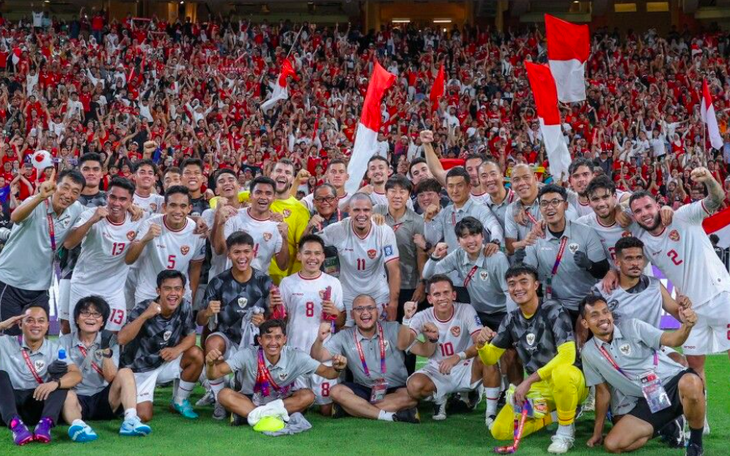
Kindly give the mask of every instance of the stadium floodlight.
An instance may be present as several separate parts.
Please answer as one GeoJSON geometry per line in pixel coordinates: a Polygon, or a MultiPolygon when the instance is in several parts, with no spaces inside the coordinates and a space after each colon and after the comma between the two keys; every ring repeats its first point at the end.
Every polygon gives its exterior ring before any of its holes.
{"type": "Polygon", "coordinates": [[[433,20],[433,23],[438,24],[445,24],[452,23],[452,19],[448,18],[438,18],[433,20]]]}
{"type": "Polygon", "coordinates": [[[412,21],[408,18],[395,18],[390,22],[395,23],[409,23],[412,21]]]}

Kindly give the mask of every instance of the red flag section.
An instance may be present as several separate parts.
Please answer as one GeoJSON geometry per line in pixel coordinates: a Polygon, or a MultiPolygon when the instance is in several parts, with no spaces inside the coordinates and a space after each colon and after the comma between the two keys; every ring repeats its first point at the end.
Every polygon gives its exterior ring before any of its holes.
{"type": "Polygon", "coordinates": [[[545,20],[548,60],[570,60],[574,59],[584,62],[588,59],[590,52],[590,33],[587,25],[576,25],[545,13],[545,20]]]}
{"type": "Polygon", "coordinates": [[[444,67],[445,66],[441,65],[437,77],[434,82],[431,90],[429,98],[431,102],[431,108],[432,112],[437,110],[439,102],[441,98],[444,94],[445,88],[445,78],[444,67]]]}
{"type": "Polygon", "coordinates": [[[287,77],[291,76],[294,80],[298,80],[296,73],[289,59],[285,59],[282,64],[282,69],[278,81],[279,86],[283,87],[287,87],[287,77]]]}
{"type": "Polygon", "coordinates": [[[560,125],[560,115],[558,107],[558,99],[556,85],[549,67],[545,65],[531,63],[526,61],[525,65],[528,77],[536,103],[537,115],[543,119],[545,125],[560,125]]]}
{"type": "Polygon", "coordinates": [[[380,128],[382,122],[380,104],[385,91],[392,86],[396,79],[395,75],[388,73],[376,60],[374,67],[366,94],[363,109],[361,116],[360,123],[369,129],[377,132],[380,128]]]}

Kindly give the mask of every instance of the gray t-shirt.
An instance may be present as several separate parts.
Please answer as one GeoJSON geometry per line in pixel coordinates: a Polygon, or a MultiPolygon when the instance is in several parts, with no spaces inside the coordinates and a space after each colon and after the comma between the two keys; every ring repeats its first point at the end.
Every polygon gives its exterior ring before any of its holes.
{"type": "MultiPolygon", "coordinates": [[[[79,369],[82,375],[82,380],[75,388],[78,395],[91,396],[98,393],[104,389],[108,384],[101,372],[104,358],[95,357],[96,351],[101,347],[102,333],[98,332],[92,347],[87,347],[78,339],[77,335],[71,334],[64,335],[59,338],[59,342],[66,350],[67,356],[79,369]],[[84,363],[88,355],[90,358],[90,363],[84,363]]],[[[119,365],[120,346],[112,347],[113,354],[112,359],[115,365],[119,365]]]]}
{"type": "Polygon", "coordinates": [[[423,218],[411,209],[407,208],[405,213],[399,220],[395,220],[390,214],[387,205],[378,205],[373,209],[373,213],[382,214],[385,218],[385,223],[392,228],[396,237],[396,243],[398,247],[399,257],[399,263],[401,274],[401,289],[416,289],[420,280],[420,276],[417,265],[417,247],[413,241],[414,234],[424,234],[424,225],[423,218]]]}
{"type": "MultiPolygon", "coordinates": [[[[281,351],[280,360],[275,364],[271,364],[264,355],[264,362],[276,384],[281,388],[285,388],[294,383],[299,377],[312,375],[319,367],[320,363],[312,358],[308,354],[285,345],[281,351]]],[[[248,347],[239,350],[229,358],[226,362],[234,373],[242,380],[241,393],[249,395],[253,394],[258,370],[258,347],[248,347]]]]}
{"type": "Polygon", "coordinates": [[[29,362],[38,376],[44,383],[50,379],[48,372],[49,365],[58,359],[58,352],[61,347],[58,342],[46,339],[37,351],[32,353],[21,336],[0,335],[0,369],[8,373],[13,388],[17,390],[28,390],[35,389],[39,384],[22,353],[24,349],[28,356],[29,362]]]}

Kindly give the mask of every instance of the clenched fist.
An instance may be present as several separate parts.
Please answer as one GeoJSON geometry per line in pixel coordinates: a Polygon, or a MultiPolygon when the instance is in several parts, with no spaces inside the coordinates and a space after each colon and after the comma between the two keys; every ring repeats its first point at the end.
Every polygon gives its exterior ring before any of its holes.
{"type": "Polygon", "coordinates": [[[496,333],[488,327],[483,327],[477,336],[477,346],[480,348],[490,342],[496,335],[496,333]]]}

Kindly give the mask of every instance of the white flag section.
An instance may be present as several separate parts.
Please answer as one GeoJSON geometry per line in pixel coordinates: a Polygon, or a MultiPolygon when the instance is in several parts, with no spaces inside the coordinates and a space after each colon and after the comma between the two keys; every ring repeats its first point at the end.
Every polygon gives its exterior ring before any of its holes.
{"type": "Polygon", "coordinates": [[[723,141],[719,129],[711,95],[706,79],[703,83],[703,94],[701,110],[701,120],[706,124],[709,138],[712,148],[720,150],[723,145],[723,141]]]}
{"type": "Polygon", "coordinates": [[[288,99],[288,92],[287,79],[289,75],[296,78],[296,74],[289,60],[284,60],[282,66],[282,70],[275,84],[274,84],[271,96],[265,102],[261,104],[260,109],[265,112],[272,107],[279,101],[288,99]]]}
{"type": "Polygon", "coordinates": [[[382,121],[380,106],[385,91],[394,84],[396,77],[385,69],[376,61],[367,90],[351,156],[348,165],[348,171],[349,177],[345,187],[346,192],[351,195],[358,190],[366,172],[369,159],[373,156],[377,149],[377,134],[380,128],[382,121]]]}
{"type": "Polygon", "coordinates": [[[576,25],[546,14],[545,20],[547,43],[548,63],[556,83],[559,100],[566,103],[586,100],[584,67],[590,53],[590,33],[587,25],[576,25]]]}
{"type": "Polygon", "coordinates": [[[550,173],[556,180],[567,181],[569,175],[568,172],[571,162],[570,154],[560,124],[556,125],[546,125],[543,118],[539,116],[539,123],[545,146],[549,163],[549,169],[550,173]]]}

